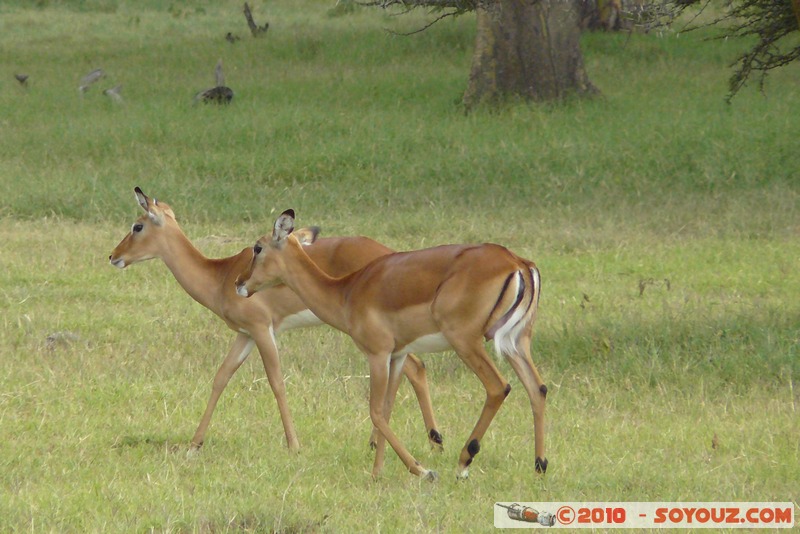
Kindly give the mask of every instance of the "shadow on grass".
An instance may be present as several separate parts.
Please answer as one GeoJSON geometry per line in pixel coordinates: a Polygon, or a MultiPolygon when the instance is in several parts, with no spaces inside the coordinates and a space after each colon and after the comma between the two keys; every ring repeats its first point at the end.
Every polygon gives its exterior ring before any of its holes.
{"type": "Polygon", "coordinates": [[[115,449],[154,448],[152,449],[166,450],[171,453],[186,452],[189,448],[187,442],[179,439],[160,436],[146,436],[124,436],[117,438],[110,448],[115,449]]]}
{"type": "Polygon", "coordinates": [[[324,515],[321,519],[317,520],[310,519],[288,524],[271,517],[252,513],[248,514],[237,514],[228,519],[212,520],[201,520],[196,525],[192,525],[190,529],[205,532],[261,532],[273,534],[311,534],[323,531],[328,515],[324,515]]]}

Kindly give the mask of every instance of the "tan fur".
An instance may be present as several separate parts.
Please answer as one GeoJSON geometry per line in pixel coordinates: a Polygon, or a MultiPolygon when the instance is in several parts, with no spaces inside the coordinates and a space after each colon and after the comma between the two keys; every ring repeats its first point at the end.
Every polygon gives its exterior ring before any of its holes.
{"type": "Polygon", "coordinates": [[[385,437],[412,474],[435,479],[435,474],[421,466],[392,431],[388,423],[404,357],[404,347],[416,340],[434,340],[440,333],[467,366],[478,376],[486,389],[486,400],[479,418],[462,451],[459,460],[459,476],[464,477],[483,436],[506,396],[509,386],[485,350],[483,340],[499,330],[512,315],[517,322],[502,331],[516,338],[503,344],[504,353],[528,393],[534,417],[536,465],[546,468],[544,453],[544,410],[546,389],[530,357],[531,332],[538,301],[538,271],[533,263],[498,245],[451,245],[381,256],[360,270],[339,278],[327,275],[292,235],[294,216],[289,209],[276,222],[272,236],[265,236],[258,241],[250,267],[237,278],[237,291],[244,296],[285,282],[319,318],[351,336],[368,359],[370,374],[370,414],[373,424],[382,434],[372,473],[376,477],[382,468],[385,437]],[[523,282],[508,283],[510,276],[523,282]]]}
{"type": "MultiPolygon", "coordinates": [[[[237,296],[234,280],[237,275],[248,267],[253,256],[252,248],[246,248],[235,256],[210,260],[194,247],[179,226],[169,205],[149,198],[136,187],[137,199],[146,213],[135,222],[131,232],[118,244],[109,258],[112,264],[128,265],[151,258],[161,258],[185,291],[195,300],[212,311],[237,333],[228,353],[216,373],[207,407],[191,442],[194,449],[201,446],[218,399],[232,376],[248,356],[254,341],[258,349],[281,415],[288,447],[297,451],[299,445],[286,397],[284,382],[277,350],[270,328],[277,333],[286,319],[308,309],[287,286],[274,287],[249,300],[237,296]],[[141,225],[141,230],[133,232],[137,225],[141,225]]],[[[347,274],[392,251],[379,243],[365,237],[344,237],[316,239],[317,230],[303,229],[297,232],[302,241],[315,243],[304,248],[325,271],[337,276],[347,274]]],[[[436,426],[430,399],[424,366],[415,356],[403,369],[417,395],[428,435],[436,426]]],[[[377,432],[373,432],[372,443],[377,441],[377,432]]],[[[442,445],[431,442],[436,448],[442,445]]]]}

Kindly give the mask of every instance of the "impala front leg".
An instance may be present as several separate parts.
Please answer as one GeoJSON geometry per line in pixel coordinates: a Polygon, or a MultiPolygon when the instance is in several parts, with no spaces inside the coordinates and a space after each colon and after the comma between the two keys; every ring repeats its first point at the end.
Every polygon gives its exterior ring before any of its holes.
{"type": "Polygon", "coordinates": [[[213,380],[211,396],[208,402],[207,407],[191,442],[190,451],[198,451],[203,444],[204,437],[219,398],[229,382],[230,379],[246,359],[250,353],[254,345],[254,340],[249,336],[240,332],[234,340],[227,355],[220,366],[213,380]]]}
{"type": "MultiPolygon", "coordinates": [[[[394,402],[399,386],[406,359],[405,355],[390,359],[389,376],[387,390],[384,403],[383,412],[384,418],[388,425],[390,420],[394,402]]],[[[386,440],[380,433],[376,431],[377,436],[376,443],[376,452],[373,470],[373,476],[376,477],[382,469],[385,457],[385,446],[386,440]]]]}
{"type": "Polygon", "coordinates": [[[270,333],[259,332],[258,334],[254,335],[262,360],[269,383],[277,403],[285,434],[288,447],[290,451],[295,452],[299,450],[300,446],[294,426],[286,396],[285,386],[280,363],[273,337],[270,333]]]}
{"type": "Polygon", "coordinates": [[[403,372],[411,384],[416,394],[425,424],[428,438],[430,444],[433,449],[442,452],[443,450],[443,438],[438,429],[433,410],[426,374],[425,364],[414,354],[409,354],[403,366],[403,372]]]}
{"type": "MultiPolygon", "coordinates": [[[[417,398],[426,429],[426,435],[428,438],[431,448],[439,452],[443,452],[443,439],[435,419],[426,374],[425,364],[419,358],[413,354],[408,354],[402,367],[402,371],[411,384],[417,398]]],[[[373,450],[377,448],[378,434],[377,429],[373,427],[369,442],[370,446],[373,450]]],[[[394,402],[395,394],[390,402],[394,402]]]]}
{"type": "MultiPolygon", "coordinates": [[[[373,424],[380,434],[378,441],[379,449],[381,441],[386,439],[412,474],[433,481],[438,480],[438,474],[433,471],[426,469],[411,455],[391,429],[384,417],[385,398],[389,384],[389,356],[372,355],[368,356],[370,368],[370,416],[373,424]]],[[[379,473],[373,470],[373,477],[377,477],[379,473]]],[[[379,468],[376,454],[376,463],[373,468],[379,468]]]]}

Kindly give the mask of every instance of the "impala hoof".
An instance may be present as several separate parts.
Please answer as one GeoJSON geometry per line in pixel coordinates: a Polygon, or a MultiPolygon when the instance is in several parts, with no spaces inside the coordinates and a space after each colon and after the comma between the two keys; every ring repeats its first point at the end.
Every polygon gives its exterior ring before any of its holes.
{"type": "Polygon", "coordinates": [[[541,459],[540,457],[536,457],[535,462],[535,469],[537,473],[539,473],[543,474],[546,472],[548,465],[548,461],[545,457],[545,459],[541,459]]]}
{"type": "Polygon", "coordinates": [[[430,429],[428,436],[429,442],[432,449],[438,452],[443,452],[443,438],[441,434],[435,429],[430,429]]]}
{"type": "Polygon", "coordinates": [[[421,478],[426,481],[432,482],[436,482],[439,480],[439,476],[437,472],[432,470],[428,470],[422,474],[421,478]]]}

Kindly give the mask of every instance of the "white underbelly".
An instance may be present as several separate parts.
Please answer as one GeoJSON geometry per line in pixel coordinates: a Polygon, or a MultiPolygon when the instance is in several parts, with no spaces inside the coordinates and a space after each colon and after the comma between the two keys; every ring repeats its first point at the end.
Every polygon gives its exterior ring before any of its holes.
{"type": "Polygon", "coordinates": [[[277,333],[296,328],[301,328],[315,326],[322,324],[322,321],[318,319],[316,315],[308,309],[295,314],[287,316],[282,320],[276,332],[277,333]]]}
{"type": "Polygon", "coordinates": [[[442,333],[435,333],[419,337],[405,346],[397,350],[394,354],[398,354],[419,353],[419,354],[428,353],[439,352],[452,349],[452,347],[442,333]]]}

